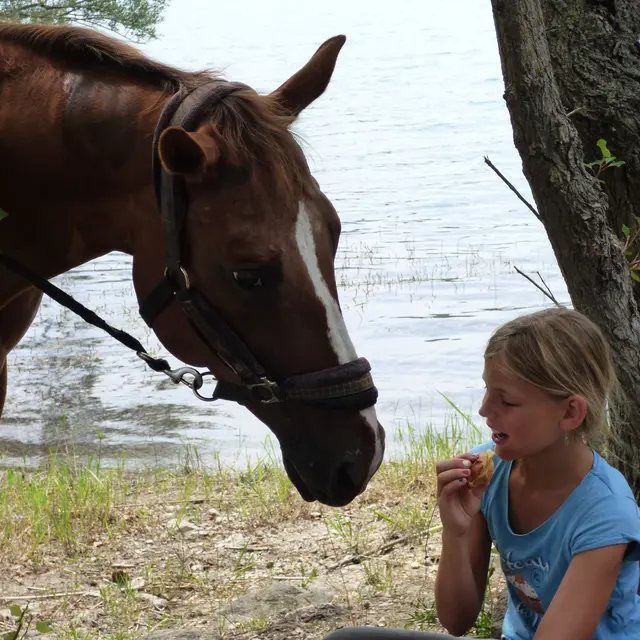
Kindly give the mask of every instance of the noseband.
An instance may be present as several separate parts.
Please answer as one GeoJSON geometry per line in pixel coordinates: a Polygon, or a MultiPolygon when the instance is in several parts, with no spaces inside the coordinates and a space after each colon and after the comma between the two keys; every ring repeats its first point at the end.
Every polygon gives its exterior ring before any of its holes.
{"type": "Polygon", "coordinates": [[[195,89],[190,94],[178,93],[166,105],[161,115],[154,134],[152,162],[155,192],[163,227],[165,251],[165,275],[140,306],[140,315],[150,328],[161,312],[175,301],[185,313],[191,326],[208,347],[240,379],[238,384],[218,380],[212,399],[230,400],[246,405],[253,403],[267,404],[294,401],[309,405],[320,405],[333,408],[363,409],[376,404],[378,392],[373,382],[369,361],[362,358],[324,370],[277,379],[271,377],[246,345],[209,300],[192,285],[183,248],[184,229],[189,210],[189,196],[184,177],[168,174],[162,167],[158,153],[158,142],[161,134],[168,126],[178,126],[192,132],[206,117],[210,116],[214,107],[234,92],[250,88],[240,83],[213,82],[195,89]]]}

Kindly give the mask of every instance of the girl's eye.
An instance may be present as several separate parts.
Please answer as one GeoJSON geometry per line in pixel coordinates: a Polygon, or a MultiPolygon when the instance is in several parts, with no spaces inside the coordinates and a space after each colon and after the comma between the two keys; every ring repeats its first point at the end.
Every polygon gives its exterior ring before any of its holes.
{"type": "Polygon", "coordinates": [[[505,406],[513,407],[518,406],[517,404],[508,402],[505,400],[502,401],[505,406]]]}

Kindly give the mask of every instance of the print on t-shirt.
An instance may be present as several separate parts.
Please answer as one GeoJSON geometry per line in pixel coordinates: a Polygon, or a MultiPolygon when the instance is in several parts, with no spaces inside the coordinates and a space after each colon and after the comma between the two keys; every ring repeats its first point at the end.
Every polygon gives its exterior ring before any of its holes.
{"type": "Polygon", "coordinates": [[[539,623],[545,610],[536,590],[541,588],[549,571],[549,564],[540,557],[521,560],[514,560],[512,553],[501,555],[501,562],[507,581],[512,589],[512,597],[514,596],[514,604],[517,611],[535,628],[539,623]]]}

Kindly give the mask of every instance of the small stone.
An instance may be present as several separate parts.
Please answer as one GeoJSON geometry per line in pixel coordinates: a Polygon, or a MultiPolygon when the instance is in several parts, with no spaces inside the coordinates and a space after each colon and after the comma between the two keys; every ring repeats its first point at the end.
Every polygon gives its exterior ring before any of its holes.
{"type": "Polygon", "coordinates": [[[321,512],[317,511],[314,511],[310,513],[310,516],[317,519],[321,517],[321,512]]]}
{"type": "Polygon", "coordinates": [[[144,578],[140,577],[135,577],[130,581],[129,586],[130,589],[137,590],[141,589],[145,586],[145,582],[144,578]]]}
{"type": "Polygon", "coordinates": [[[178,520],[174,518],[168,521],[166,525],[168,529],[177,529],[179,532],[184,534],[197,531],[198,527],[189,521],[185,519],[181,520],[178,525],[178,520]]]}
{"type": "Polygon", "coordinates": [[[138,598],[159,609],[165,608],[169,601],[162,598],[143,592],[138,593],[138,598]]]}

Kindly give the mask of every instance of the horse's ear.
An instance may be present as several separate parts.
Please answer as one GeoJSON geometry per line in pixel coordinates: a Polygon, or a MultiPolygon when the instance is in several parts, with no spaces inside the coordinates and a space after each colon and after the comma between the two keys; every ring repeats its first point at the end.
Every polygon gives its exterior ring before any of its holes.
{"type": "Polygon", "coordinates": [[[204,174],[209,168],[217,163],[220,157],[220,150],[213,136],[212,126],[207,124],[194,132],[189,132],[181,127],[175,126],[168,127],[160,136],[158,144],[158,154],[163,167],[168,174],[194,177],[204,174]]]}
{"type": "Polygon", "coordinates": [[[320,96],[326,90],[334,70],[338,55],[346,40],[345,35],[338,35],[324,42],[317,50],[308,63],[271,94],[293,117],[297,117],[299,113],[320,96]]]}

